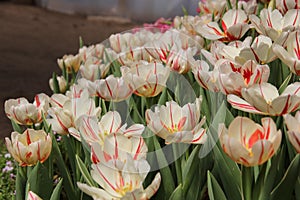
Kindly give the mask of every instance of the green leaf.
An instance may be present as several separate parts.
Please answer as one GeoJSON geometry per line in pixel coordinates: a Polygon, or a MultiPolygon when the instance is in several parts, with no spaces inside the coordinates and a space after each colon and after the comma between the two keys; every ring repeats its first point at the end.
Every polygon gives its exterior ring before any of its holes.
{"type": "Polygon", "coordinates": [[[208,155],[212,150],[216,144],[219,138],[218,137],[218,130],[219,124],[224,123],[226,118],[226,108],[227,110],[225,103],[223,102],[217,112],[214,118],[207,131],[207,133],[208,137],[206,142],[202,145],[199,153],[199,157],[202,158],[208,155]]]}
{"type": "Polygon", "coordinates": [[[29,190],[35,193],[40,197],[43,199],[50,199],[51,195],[52,187],[52,177],[49,177],[48,174],[48,170],[44,165],[39,162],[38,163],[33,169],[30,174],[28,178],[27,183],[29,190]]]}
{"type": "Polygon", "coordinates": [[[81,159],[77,154],[76,156],[76,160],[77,166],[79,169],[84,179],[89,186],[99,187],[97,185],[92,178],[88,170],[85,165],[81,159]]]}
{"type": "Polygon", "coordinates": [[[57,143],[56,139],[54,135],[51,130],[52,144],[52,152],[54,156],[53,157],[56,161],[57,166],[60,172],[62,177],[64,180],[63,182],[64,188],[69,199],[75,200],[79,198],[76,194],[74,186],[72,180],[69,170],[66,165],[63,158],[60,150],[57,143]]]}
{"type": "Polygon", "coordinates": [[[299,175],[295,186],[295,194],[296,200],[300,200],[300,189],[299,191],[300,185],[300,177],[299,175]]]}
{"type": "Polygon", "coordinates": [[[253,199],[259,199],[259,196],[264,189],[264,184],[265,184],[264,182],[267,170],[267,168],[268,162],[264,163],[258,170],[259,170],[259,173],[253,189],[253,199]]]}
{"type": "Polygon", "coordinates": [[[292,73],[290,73],[281,85],[279,89],[279,92],[280,94],[285,90],[289,83],[291,79],[292,75],[292,73]]]}
{"type": "Polygon", "coordinates": [[[24,167],[18,166],[18,169],[16,179],[16,194],[15,199],[18,200],[24,200],[25,198],[25,194],[26,178],[25,172],[26,168],[24,167]]]}
{"type": "Polygon", "coordinates": [[[154,147],[155,145],[155,151],[156,155],[162,178],[162,185],[164,189],[166,199],[167,197],[168,199],[173,192],[175,188],[175,186],[172,174],[167,161],[159,143],[156,137],[153,137],[154,147]]]}
{"type": "Polygon", "coordinates": [[[271,164],[267,170],[267,174],[265,179],[264,182],[264,187],[262,191],[261,189],[261,193],[259,197],[259,200],[269,200],[270,198],[270,194],[274,186],[276,178],[278,171],[278,166],[279,166],[283,163],[284,163],[282,158],[285,154],[286,153],[285,148],[281,147],[280,151],[271,159],[271,164]],[[270,167],[272,166],[277,166],[275,167],[270,167]]]}
{"type": "Polygon", "coordinates": [[[58,84],[57,76],[55,72],[54,71],[52,75],[53,85],[53,92],[56,93],[60,93],[59,82],[58,84]]]}
{"type": "Polygon", "coordinates": [[[294,187],[290,187],[295,185],[297,180],[300,175],[300,154],[297,154],[294,159],[293,159],[284,176],[281,181],[275,188],[271,193],[271,198],[272,200],[283,199],[292,199],[292,195],[294,187]]]}
{"type": "Polygon", "coordinates": [[[185,165],[182,171],[183,183],[183,191],[185,195],[190,187],[190,183],[191,184],[193,179],[196,172],[194,171],[198,170],[199,162],[199,158],[197,157],[200,147],[200,145],[197,145],[196,148],[194,148],[185,165]]]}
{"type": "Polygon", "coordinates": [[[183,198],[182,186],[180,183],[178,186],[171,195],[169,199],[170,200],[182,200],[183,198]]]}
{"type": "Polygon", "coordinates": [[[214,150],[215,160],[215,166],[217,171],[219,175],[224,188],[224,192],[225,192],[227,197],[232,200],[238,200],[242,199],[241,188],[241,173],[239,168],[237,164],[224,154],[223,151],[220,151],[219,146],[215,146],[214,150]]]}
{"type": "Polygon", "coordinates": [[[207,182],[209,198],[212,200],[227,200],[227,199],[222,189],[217,181],[214,177],[213,174],[209,173],[211,172],[209,170],[207,173],[207,182]]]}
{"type": "Polygon", "coordinates": [[[59,183],[57,184],[52,193],[50,200],[60,200],[60,196],[62,188],[63,179],[60,179],[59,183]]]}
{"type": "Polygon", "coordinates": [[[12,126],[14,131],[15,131],[22,134],[23,132],[23,131],[19,124],[18,124],[13,120],[11,120],[12,126]]]}
{"type": "Polygon", "coordinates": [[[84,42],[81,36],[79,36],[79,48],[82,48],[84,46],[84,42]]]}

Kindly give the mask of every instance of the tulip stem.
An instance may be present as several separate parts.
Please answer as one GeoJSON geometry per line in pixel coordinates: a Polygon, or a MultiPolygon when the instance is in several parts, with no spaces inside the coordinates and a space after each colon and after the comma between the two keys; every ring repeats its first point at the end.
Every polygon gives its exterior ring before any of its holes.
{"type": "Polygon", "coordinates": [[[251,200],[252,198],[252,189],[253,175],[253,171],[252,167],[250,167],[242,166],[242,188],[244,200],[251,200]]]}
{"type": "Polygon", "coordinates": [[[176,171],[177,181],[178,185],[182,183],[182,176],[181,161],[180,155],[178,151],[178,146],[176,145],[180,145],[175,143],[173,145],[172,143],[173,154],[175,161],[175,165],[176,171]]]}

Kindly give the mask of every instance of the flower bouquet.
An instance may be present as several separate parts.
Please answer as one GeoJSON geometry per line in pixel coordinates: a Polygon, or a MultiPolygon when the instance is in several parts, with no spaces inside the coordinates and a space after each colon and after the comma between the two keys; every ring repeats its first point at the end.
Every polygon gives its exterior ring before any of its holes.
{"type": "Polygon", "coordinates": [[[13,158],[19,163],[16,181],[16,199],[96,199],[178,199],[257,200],[300,199],[300,96],[300,83],[297,78],[300,73],[300,12],[297,1],[283,0],[257,2],[253,0],[245,1],[199,1],[198,16],[178,16],[171,20],[160,19],[153,24],[145,24],[144,27],[112,35],[104,42],[94,45],[85,46],[81,38],[78,54],[65,56],[57,60],[63,74],[54,74],[49,83],[54,95],[37,94],[32,104],[25,98],[12,99],[5,101],[5,111],[14,128],[11,139],[6,138],[6,145],[13,158]]]}

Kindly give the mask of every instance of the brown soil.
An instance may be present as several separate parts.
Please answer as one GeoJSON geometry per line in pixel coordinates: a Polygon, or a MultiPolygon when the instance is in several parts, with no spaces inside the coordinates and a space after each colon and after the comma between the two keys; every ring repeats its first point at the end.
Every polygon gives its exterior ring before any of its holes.
{"type": "Polygon", "coordinates": [[[51,94],[48,84],[49,79],[54,71],[60,74],[60,70],[56,63],[56,59],[61,57],[65,54],[76,53],[78,50],[78,39],[81,35],[86,45],[100,42],[108,38],[110,34],[124,31],[134,27],[137,25],[119,18],[109,17],[102,17],[88,18],[83,16],[73,15],[69,15],[48,11],[39,7],[20,5],[0,2],[0,98],[0,139],[10,135],[12,130],[10,122],[6,117],[3,107],[5,100],[12,98],[25,97],[31,102],[35,94],[43,92],[49,95],[51,94]]]}

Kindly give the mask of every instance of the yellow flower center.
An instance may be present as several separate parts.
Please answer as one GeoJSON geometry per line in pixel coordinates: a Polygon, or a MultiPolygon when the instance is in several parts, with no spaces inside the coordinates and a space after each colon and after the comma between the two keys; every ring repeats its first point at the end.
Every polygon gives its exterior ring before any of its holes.
{"type": "Polygon", "coordinates": [[[176,124],[175,123],[174,127],[167,127],[168,130],[170,134],[174,134],[174,133],[179,131],[178,125],[176,124]]]}
{"type": "Polygon", "coordinates": [[[126,196],[124,195],[128,192],[134,191],[133,190],[132,184],[126,183],[123,187],[116,189],[116,192],[120,194],[122,196],[126,196]]]}

